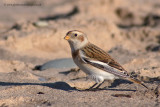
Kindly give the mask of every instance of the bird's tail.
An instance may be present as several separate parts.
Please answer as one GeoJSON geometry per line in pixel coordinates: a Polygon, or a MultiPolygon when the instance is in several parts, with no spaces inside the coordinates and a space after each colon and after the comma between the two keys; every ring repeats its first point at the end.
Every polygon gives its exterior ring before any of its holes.
{"type": "Polygon", "coordinates": [[[139,84],[148,89],[149,89],[146,85],[145,86],[143,82],[133,78],[128,78],[129,81],[139,84]]]}

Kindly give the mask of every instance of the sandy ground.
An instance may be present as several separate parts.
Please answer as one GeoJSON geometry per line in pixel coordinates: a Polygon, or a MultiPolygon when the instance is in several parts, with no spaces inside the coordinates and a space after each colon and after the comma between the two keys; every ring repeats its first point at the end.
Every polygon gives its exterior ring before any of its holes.
{"type": "Polygon", "coordinates": [[[54,0],[45,2],[44,0],[37,0],[33,2],[32,0],[2,0],[0,3],[0,92],[0,107],[44,107],[48,106],[61,107],[71,106],[86,107],[90,106],[97,107],[114,107],[119,106],[124,107],[128,106],[139,107],[160,107],[160,86],[158,89],[158,85],[160,82],[160,5],[160,0],[78,0],[54,0]],[[72,71],[71,68],[61,69],[49,69],[42,71],[34,70],[35,66],[40,65],[50,60],[61,58],[69,58],[71,57],[69,44],[62,38],[65,36],[66,32],[74,29],[81,30],[87,34],[90,41],[91,42],[102,48],[117,60],[127,71],[135,76],[139,79],[145,82],[146,85],[155,91],[155,92],[147,90],[141,86],[124,80],[117,80],[110,82],[106,82],[101,86],[101,90],[93,91],[81,91],[93,85],[94,81],[87,79],[85,74],[81,71],[80,72],[72,71]],[[33,5],[42,4],[39,6],[12,6],[9,4],[24,4],[33,5]]]}

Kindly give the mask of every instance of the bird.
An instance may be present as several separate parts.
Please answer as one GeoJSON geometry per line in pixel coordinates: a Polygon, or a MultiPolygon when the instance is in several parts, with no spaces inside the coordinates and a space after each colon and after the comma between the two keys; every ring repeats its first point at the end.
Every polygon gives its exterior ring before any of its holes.
{"type": "Polygon", "coordinates": [[[72,30],[68,32],[67,32],[65,37],[63,38],[66,40],[67,40],[70,46],[73,60],[76,65],[84,72],[90,77],[94,80],[95,80],[95,84],[89,88],[89,90],[93,89],[97,89],[103,84],[105,80],[112,80],[122,78],[126,80],[128,80],[134,83],[137,83],[148,89],[148,87],[141,81],[137,79],[131,75],[129,75],[127,71],[117,62],[106,52],[97,46],[89,42],[87,35],[81,31],[77,30],[72,30]]]}

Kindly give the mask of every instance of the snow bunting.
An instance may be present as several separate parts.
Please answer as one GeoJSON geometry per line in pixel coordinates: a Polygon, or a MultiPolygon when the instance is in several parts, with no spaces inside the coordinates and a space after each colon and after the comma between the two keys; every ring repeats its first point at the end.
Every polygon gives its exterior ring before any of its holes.
{"type": "Polygon", "coordinates": [[[71,48],[72,56],[73,59],[76,65],[83,71],[94,79],[96,82],[90,89],[94,88],[99,88],[99,87],[104,81],[105,80],[111,80],[116,79],[120,77],[133,82],[140,84],[146,88],[148,87],[146,86],[140,81],[128,74],[126,70],[118,63],[108,54],[103,50],[93,44],[88,41],[87,35],[80,31],[74,30],[73,31],[69,31],[64,38],[64,39],[68,41],[71,48]]]}

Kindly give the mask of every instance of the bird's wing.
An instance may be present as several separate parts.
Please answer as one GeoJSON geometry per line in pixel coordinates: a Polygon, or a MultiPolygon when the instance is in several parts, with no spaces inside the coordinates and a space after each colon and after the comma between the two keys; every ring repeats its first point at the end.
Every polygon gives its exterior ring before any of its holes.
{"type": "Polygon", "coordinates": [[[122,71],[118,70],[113,67],[112,67],[107,64],[103,62],[90,59],[83,56],[81,56],[82,61],[95,67],[110,73],[116,75],[116,76],[125,78],[130,81],[137,83],[143,86],[148,89],[149,89],[144,83],[133,77],[126,72],[128,71],[122,71]]]}
{"type": "Polygon", "coordinates": [[[116,75],[116,76],[125,78],[130,81],[137,83],[143,86],[148,89],[148,87],[147,86],[142,83],[144,82],[142,82],[128,74],[126,70],[110,56],[106,52],[94,45],[89,43],[88,45],[82,48],[79,52],[79,56],[83,62],[91,65],[95,67],[103,70],[112,74],[116,75]]]}
{"type": "Polygon", "coordinates": [[[88,45],[81,49],[80,54],[81,59],[86,63],[87,63],[98,68],[111,73],[118,76],[123,77],[129,77],[129,75],[128,75],[126,70],[110,56],[106,52],[94,45],[89,43],[88,45]]]}

